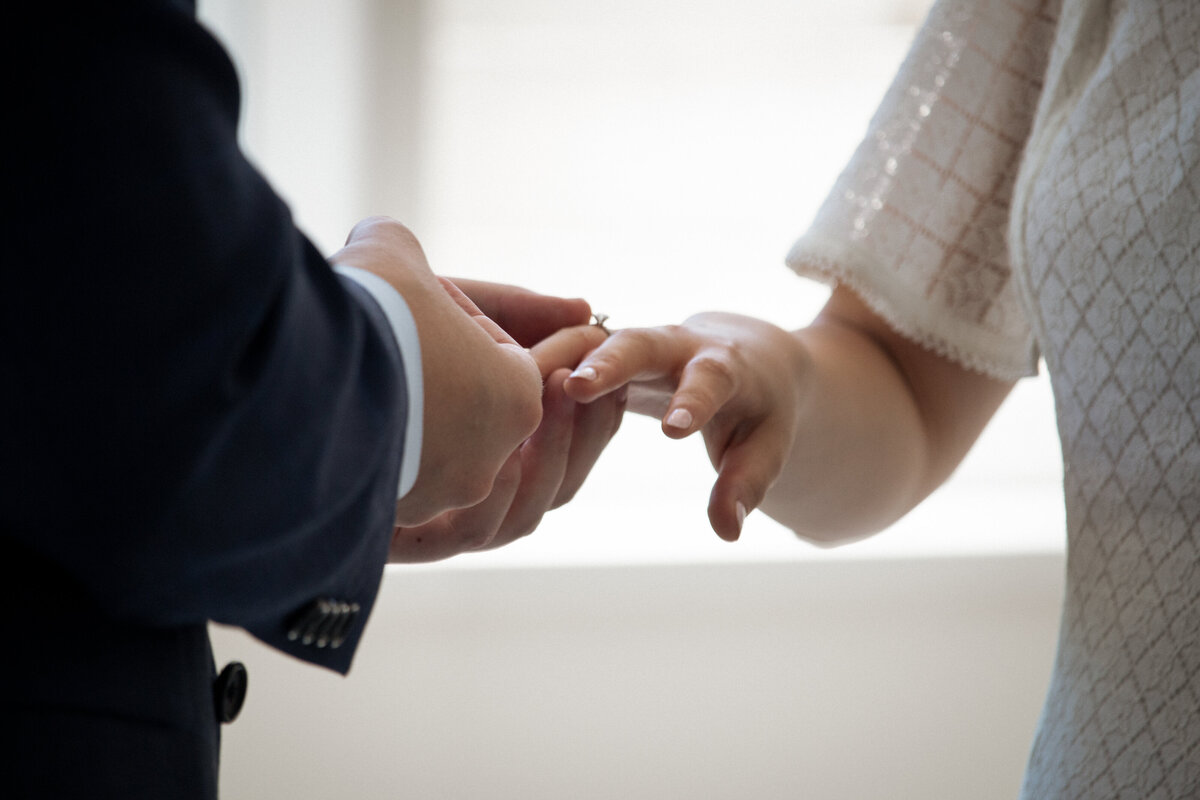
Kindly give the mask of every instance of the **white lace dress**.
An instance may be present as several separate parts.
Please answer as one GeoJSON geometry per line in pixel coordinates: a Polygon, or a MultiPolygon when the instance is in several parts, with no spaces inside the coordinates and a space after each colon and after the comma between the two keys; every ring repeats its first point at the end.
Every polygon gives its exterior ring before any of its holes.
{"type": "Polygon", "coordinates": [[[1005,379],[1033,373],[1040,354],[1051,376],[1062,443],[1068,534],[1067,588],[1057,660],[1021,796],[1032,800],[1068,798],[1200,798],[1200,0],[944,0],[936,5],[857,153],[788,262],[800,273],[851,286],[902,333],[965,365],[1005,379]]]}

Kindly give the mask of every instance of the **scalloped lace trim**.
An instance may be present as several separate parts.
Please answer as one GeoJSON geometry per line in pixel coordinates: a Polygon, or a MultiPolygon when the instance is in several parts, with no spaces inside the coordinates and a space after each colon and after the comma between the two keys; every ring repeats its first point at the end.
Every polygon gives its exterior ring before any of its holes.
{"type": "MultiPolygon", "coordinates": [[[[1019,347],[1025,350],[1024,354],[1017,353],[1018,346],[1008,342],[1009,353],[986,354],[962,345],[941,328],[954,328],[953,320],[949,319],[941,325],[925,324],[912,318],[918,314],[902,312],[895,301],[877,288],[869,278],[870,270],[853,270],[837,260],[813,253],[800,240],[786,259],[787,265],[799,275],[833,286],[843,284],[852,290],[895,331],[921,346],[966,368],[999,380],[1012,381],[1036,375],[1038,371],[1038,355],[1032,343],[1025,343],[1019,347]]],[[[973,338],[978,338],[981,329],[975,328],[973,338]]]]}

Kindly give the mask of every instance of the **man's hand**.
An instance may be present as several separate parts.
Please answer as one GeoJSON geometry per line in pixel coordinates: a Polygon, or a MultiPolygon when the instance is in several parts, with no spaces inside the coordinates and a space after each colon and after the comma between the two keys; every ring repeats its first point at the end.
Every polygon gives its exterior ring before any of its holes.
{"type": "Polygon", "coordinates": [[[449,509],[476,506],[492,494],[495,481],[521,443],[535,431],[541,418],[541,376],[536,362],[529,353],[449,282],[443,284],[431,271],[418,241],[406,227],[385,218],[371,218],[359,223],[350,234],[346,246],[332,258],[335,262],[368,270],[387,280],[405,299],[415,319],[422,352],[424,395],[424,431],[419,473],[413,488],[397,505],[397,524],[418,525],[449,509]]]}
{"type": "Polygon", "coordinates": [[[560,298],[541,294],[516,286],[472,280],[453,278],[452,282],[468,296],[484,314],[497,323],[523,347],[532,347],[542,340],[564,328],[586,324],[591,314],[590,306],[585,300],[560,298]]]}
{"type": "Polygon", "coordinates": [[[563,391],[563,383],[582,356],[602,342],[606,334],[595,326],[576,326],[534,348],[533,353],[546,380],[543,397],[543,416],[539,428],[503,465],[487,498],[473,507],[451,510],[420,526],[396,526],[388,559],[394,563],[433,561],[469,551],[496,548],[533,532],[547,511],[571,500],[621,423],[625,404],[624,393],[616,392],[588,405],[574,403],[563,391]]]}

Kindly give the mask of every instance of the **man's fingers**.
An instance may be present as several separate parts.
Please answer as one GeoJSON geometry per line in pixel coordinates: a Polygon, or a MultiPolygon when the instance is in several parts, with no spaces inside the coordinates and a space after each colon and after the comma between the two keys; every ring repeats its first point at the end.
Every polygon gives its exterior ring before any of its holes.
{"type": "Polygon", "coordinates": [[[498,343],[518,345],[517,341],[511,336],[498,324],[487,315],[452,281],[440,276],[436,277],[449,297],[498,343]]]}
{"type": "Polygon", "coordinates": [[[627,402],[627,393],[623,388],[589,404],[576,405],[570,454],[562,481],[551,507],[556,508],[570,501],[581,487],[601,454],[620,426],[627,402]]]}
{"type": "Polygon", "coordinates": [[[482,310],[478,307],[470,297],[466,294],[451,280],[442,276],[437,276],[437,279],[449,297],[470,316],[486,316],[482,310]]]}
{"type": "Polygon", "coordinates": [[[494,320],[523,346],[530,347],[562,328],[585,324],[591,315],[590,305],[584,300],[553,297],[510,285],[463,279],[452,280],[489,317],[494,320]]]}
{"type": "Polygon", "coordinates": [[[557,369],[564,368],[573,369],[582,358],[605,341],[607,334],[595,325],[579,325],[560,330],[532,347],[530,351],[544,379],[557,369]]]}
{"type": "Polygon", "coordinates": [[[572,445],[575,403],[563,393],[562,383],[568,373],[566,369],[561,369],[550,376],[545,386],[543,418],[538,430],[525,442],[520,451],[521,467],[521,483],[495,536],[486,546],[498,548],[530,533],[536,528],[555,497],[562,482],[572,445]]]}
{"type": "Polygon", "coordinates": [[[394,531],[389,553],[390,563],[415,563],[439,560],[467,551],[486,547],[498,532],[522,482],[520,454],[514,452],[496,475],[492,491],[484,501],[474,506],[445,512],[425,524],[413,527],[397,527],[394,531]]]}
{"type": "Polygon", "coordinates": [[[384,241],[394,246],[398,245],[404,248],[413,248],[423,255],[423,251],[416,237],[409,228],[396,220],[385,216],[370,216],[362,219],[353,226],[348,235],[345,244],[349,245],[366,240],[377,240],[384,241]]]}
{"type": "Polygon", "coordinates": [[[565,385],[568,395],[580,402],[589,402],[633,380],[648,380],[678,373],[689,358],[689,346],[685,332],[679,328],[672,326],[663,328],[642,328],[617,331],[587,356],[570,376],[565,385]]]}

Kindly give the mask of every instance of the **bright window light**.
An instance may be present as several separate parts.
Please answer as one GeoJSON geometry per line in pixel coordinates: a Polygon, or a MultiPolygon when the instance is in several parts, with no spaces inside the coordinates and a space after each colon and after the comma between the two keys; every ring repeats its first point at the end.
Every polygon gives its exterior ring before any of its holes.
{"type": "MultiPolygon", "coordinates": [[[[234,52],[246,89],[245,145],[292,204],[301,225],[329,252],[357,217],[373,212],[397,216],[415,229],[438,273],[511,282],[551,293],[585,297],[617,327],[678,322],[696,311],[718,309],[756,315],[788,328],[806,323],[828,295],[823,287],[797,277],[781,264],[858,142],[929,4],[923,0],[687,2],[668,0],[398,0],[392,3],[246,2],[209,2],[206,17],[234,52]]],[[[826,552],[804,544],[761,514],[751,514],[739,544],[721,543],[708,527],[705,508],[713,474],[699,441],[667,441],[654,421],[630,416],[575,502],[549,514],[533,537],[501,550],[457,558],[431,569],[604,563],[619,564],[1056,552],[1064,548],[1059,455],[1047,380],[1023,381],[952,480],[905,520],[871,540],[826,552]]]]}

